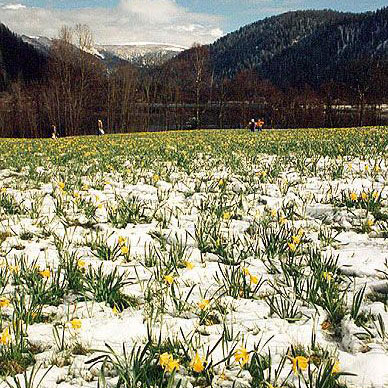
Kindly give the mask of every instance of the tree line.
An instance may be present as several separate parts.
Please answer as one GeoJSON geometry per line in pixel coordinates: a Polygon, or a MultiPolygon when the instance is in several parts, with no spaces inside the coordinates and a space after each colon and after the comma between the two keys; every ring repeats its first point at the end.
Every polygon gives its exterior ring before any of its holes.
{"type": "Polygon", "coordinates": [[[40,64],[38,77],[13,77],[0,94],[0,137],[50,137],[53,125],[61,136],[97,134],[97,120],[103,120],[105,133],[110,133],[152,130],[174,130],[196,128],[244,128],[251,118],[264,118],[266,128],[334,127],[388,124],[388,120],[380,105],[387,100],[388,68],[386,59],[361,58],[348,64],[344,72],[347,76],[341,81],[327,81],[317,87],[306,83],[291,87],[280,87],[264,78],[254,69],[242,69],[232,77],[217,74],[212,63],[209,47],[196,45],[170,61],[155,68],[138,68],[129,64],[124,64],[110,70],[93,54],[93,35],[86,25],[79,25],[74,28],[63,27],[57,39],[53,41],[48,58],[40,64]]]}

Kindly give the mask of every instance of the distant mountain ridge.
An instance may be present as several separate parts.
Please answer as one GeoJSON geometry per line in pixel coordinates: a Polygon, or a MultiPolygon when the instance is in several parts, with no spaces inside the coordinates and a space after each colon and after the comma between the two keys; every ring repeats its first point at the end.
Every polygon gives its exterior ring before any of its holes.
{"type": "Polygon", "coordinates": [[[96,47],[104,56],[104,53],[112,54],[123,60],[127,61],[135,66],[144,67],[156,66],[168,61],[184,50],[185,48],[180,46],[167,44],[151,43],[144,43],[133,43],[118,45],[96,45],[96,47]]]}
{"type": "MultiPolygon", "coordinates": [[[[32,46],[40,53],[46,56],[49,56],[51,46],[52,46],[54,39],[49,38],[42,36],[33,36],[21,35],[21,39],[26,43],[32,46]]],[[[88,54],[90,54],[102,61],[108,68],[113,68],[128,62],[120,58],[113,53],[107,51],[103,51],[99,50],[97,46],[90,49],[92,50],[88,50],[88,54]]]]}
{"type": "MultiPolygon", "coordinates": [[[[110,68],[121,64],[128,63],[140,67],[150,67],[160,65],[176,56],[178,54],[186,48],[176,45],[153,43],[148,43],[140,42],[138,43],[132,43],[117,45],[103,45],[97,44],[88,52],[91,54],[100,59],[110,68]]],[[[40,36],[33,37],[24,35],[22,34],[21,39],[32,46],[44,55],[48,55],[53,40],[49,38],[40,36]]]]}

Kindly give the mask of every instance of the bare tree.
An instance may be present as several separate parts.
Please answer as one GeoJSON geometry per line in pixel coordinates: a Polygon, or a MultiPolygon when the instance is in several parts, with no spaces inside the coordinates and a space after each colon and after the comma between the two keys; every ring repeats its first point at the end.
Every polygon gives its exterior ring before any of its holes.
{"type": "Polygon", "coordinates": [[[107,95],[107,117],[108,127],[109,129],[122,131],[130,129],[135,123],[135,119],[134,117],[136,113],[135,105],[139,98],[138,93],[138,71],[131,65],[124,65],[112,72],[109,77],[107,95]]]}
{"type": "Polygon", "coordinates": [[[45,93],[47,110],[51,123],[55,125],[66,135],[73,135],[82,133],[82,129],[96,120],[104,100],[102,96],[105,70],[100,61],[90,54],[93,42],[90,29],[83,25],[77,25],[74,30],[68,27],[62,27],[58,38],[54,42],[52,46],[49,65],[48,86],[45,93]]]}
{"type": "Polygon", "coordinates": [[[200,106],[201,94],[203,91],[206,79],[208,75],[208,63],[209,55],[207,48],[196,43],[193,47],[193,57],[194,77],[195,93],[196,115],[196,120],[197,126],[200,126],[200,106]]]}

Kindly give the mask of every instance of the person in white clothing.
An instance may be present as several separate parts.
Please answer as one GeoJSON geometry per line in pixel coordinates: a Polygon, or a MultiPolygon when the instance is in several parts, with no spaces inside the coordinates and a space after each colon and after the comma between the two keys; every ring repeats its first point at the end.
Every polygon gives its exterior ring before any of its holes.
{"type": "Polygon", "coordinates": [[[254,119],[252,119],[248,125],[248,129],[249,128],[251,132],[255,132],[257,127],[256,123],[254,119]]]}
{"type": "Polygon", "coordinates": [[[57,129],[55,125],[52,125],[52,139],[56,140],[58,138],[57,129]]]}
{"type": "Polygon", "coordinates": [[[100,135],[104,135],[105,133],[103,128],[103,124],[102,120],[99,119],[98,122],[98,132],[99,132],[98,134],[100,135]]]}

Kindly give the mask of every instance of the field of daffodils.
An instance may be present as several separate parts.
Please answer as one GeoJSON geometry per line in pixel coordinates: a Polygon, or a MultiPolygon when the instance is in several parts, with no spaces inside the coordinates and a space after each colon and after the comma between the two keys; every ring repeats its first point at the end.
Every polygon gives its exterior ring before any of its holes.
{"type": "Polygon", "coordinates": [[[31,388],[191,388],[195,387],[230,388],[388,388],[388,245],[387,128],[357,128],[272,131],[251,134],[245,131],[195,131],[34,140],[0,139],[0,388],[31,388]]]}

